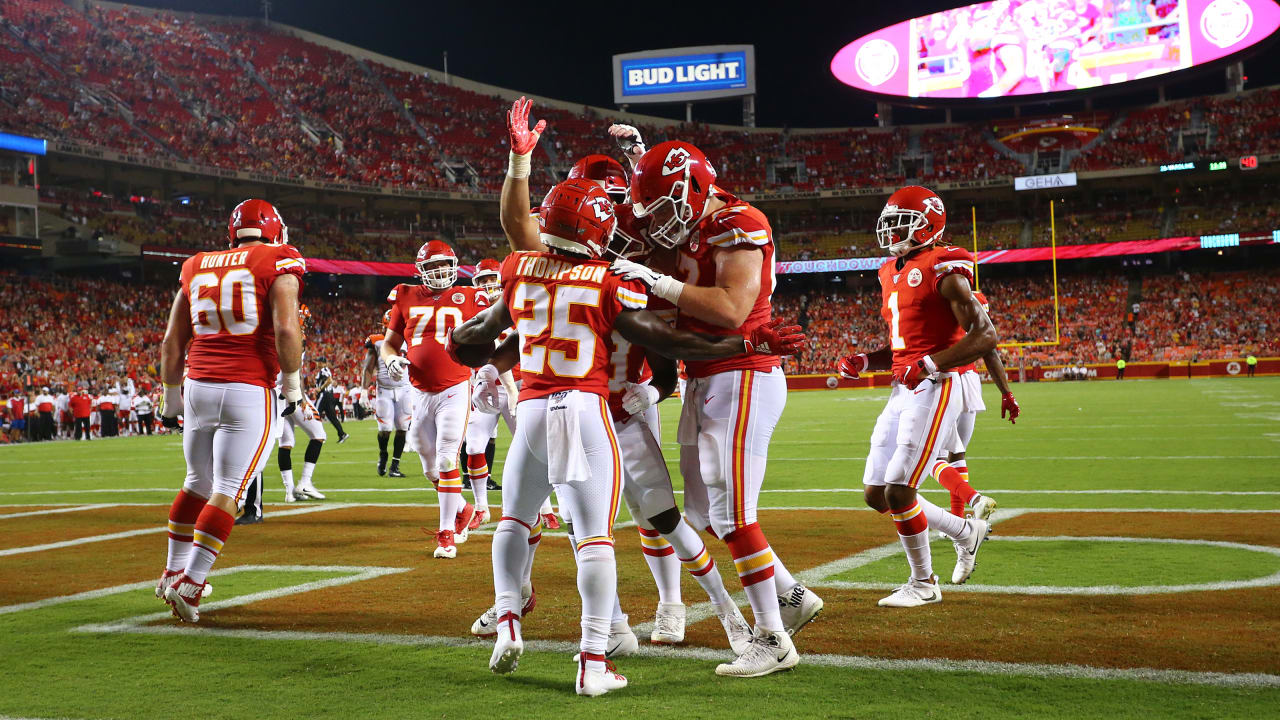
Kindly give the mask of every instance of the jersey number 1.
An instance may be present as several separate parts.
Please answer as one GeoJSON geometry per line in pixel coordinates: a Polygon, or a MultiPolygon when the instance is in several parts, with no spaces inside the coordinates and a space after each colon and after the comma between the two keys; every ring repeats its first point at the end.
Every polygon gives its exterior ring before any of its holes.
{"type": "Polygon", "coordinates": [[[900,333],[900,314],[898,304],[898,291],[890,292],[888,303],[891,315],[891,350],[902,350],[906,348],[905,340],[900,333]]]}

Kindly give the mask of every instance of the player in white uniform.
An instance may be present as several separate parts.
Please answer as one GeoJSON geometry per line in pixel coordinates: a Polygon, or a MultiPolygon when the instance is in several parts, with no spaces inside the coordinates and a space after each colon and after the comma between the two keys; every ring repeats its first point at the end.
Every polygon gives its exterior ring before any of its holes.
{"type": "MultiPolygon", "coordinates": [[[[372,380],[376,380],[374,409],[379,447],[378,474],[394,477],[405,477],[399,466],[406,440],[406,433],[409,428],[414,398],[414,391],[407,376],[393,377],[381,355],[381,348],[385,338],[381,332],[368,336],[365,345],[366,353],[362,371],[362,386],[369,386],[372,380]],[[388,469],[388,445],[394,431],[394,440],[388,469]]],[[[382,325],[385,330],[390,321],[390,310],[383,314],[382,325]]]]}
{"type": "MultiPolygon", "coordinates": [[[[279,424],[278,463],[285,491],[285,502],[308,499],[325,499],[325,495],[314,486],[313,477],[318,460],[327,437],[323,422],[313,403],[304,395],[295,411],[279,424]],[[301,429],[310,439],[304,454],[304,466],[298,482],[294,484],[291,451],[295,444],[295,429],[301,429]]],[[[281,389],[282,376],[277,376],[277,391],[281,389]]]]}

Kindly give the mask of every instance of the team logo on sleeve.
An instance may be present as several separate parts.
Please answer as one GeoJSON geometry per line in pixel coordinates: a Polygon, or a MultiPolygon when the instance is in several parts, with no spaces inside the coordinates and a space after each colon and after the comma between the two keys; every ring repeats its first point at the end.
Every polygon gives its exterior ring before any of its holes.
{"type": "Polygon", "coordinates": [[[919,268],[912,268],[908,274],[907,278],[907,282],[910,287],[917,287],[923,282],[923,277],[919,268]]]}
{"type": "Polygon", "coordinates": [[[668,153],[664,161],[662,174],[665,176],[675,174],[684,170],[690,157],[689,152],[683,148],[677,147],[673,147],[668,153]]]}
{"type": "Polygon", "coordinates": [[[455,292],[451,299],[454,304],[462,304],[465,300],[465,296],[460,292],[455,292]]]}

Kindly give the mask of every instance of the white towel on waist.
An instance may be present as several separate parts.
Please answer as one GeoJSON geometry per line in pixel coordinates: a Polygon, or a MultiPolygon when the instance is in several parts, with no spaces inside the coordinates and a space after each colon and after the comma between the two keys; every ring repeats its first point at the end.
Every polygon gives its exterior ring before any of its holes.
{"type": "Polygon", "coordinates": [[[590,470],[580,429],[579,415],[582,408],[582,393],[575,391],[562,391],[549,396],[547,406],[546,435],[549,482],[553,485],[570,482],[580,482],[590,479],[590,470]]]}

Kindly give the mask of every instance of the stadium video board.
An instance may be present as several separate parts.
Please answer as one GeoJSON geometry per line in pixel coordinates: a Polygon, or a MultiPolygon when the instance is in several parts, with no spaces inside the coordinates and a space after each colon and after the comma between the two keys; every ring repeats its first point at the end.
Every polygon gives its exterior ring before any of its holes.
{"type": "Polygon", "coordinates": [[[618,104],[686,102],[749,95],[756,93],[754,45],[718,45],[677,48],[613,55],[614,102],[618,104]]]}
{"type": "Polygon", "coordinates": [[[842,48],[831,61],[830,70],[843,84],[885,96],[946,99],[1011,97],[1082,90],[1148,78],[1221,59],[1263,41],[1280,27],[1280,7],[1272,0],[998,0],[973,4],[904,21],[859,38],[842,48]]]}

